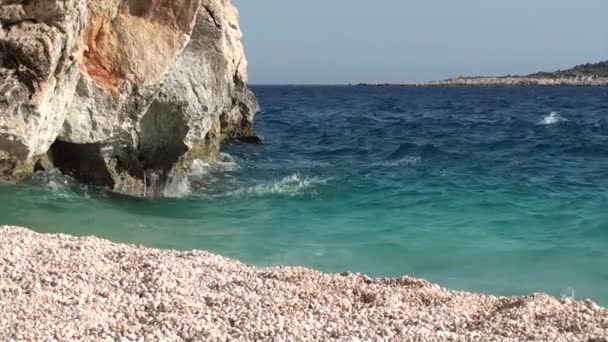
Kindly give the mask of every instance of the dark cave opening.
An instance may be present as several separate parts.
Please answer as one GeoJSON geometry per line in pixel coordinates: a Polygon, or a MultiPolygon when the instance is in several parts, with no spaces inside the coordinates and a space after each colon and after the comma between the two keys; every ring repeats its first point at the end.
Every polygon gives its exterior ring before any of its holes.
{"type": "Polygon", "coordinates": [[[59,169],[62,173],[69,175],[83,182],[98,186],[106,186],[112,188],[114,184],[112,177],[101,154],[100,148],[100,144],[80,144],[65,142],[58,140],[51,146],[50,153],[54,166],[59,169]]]}

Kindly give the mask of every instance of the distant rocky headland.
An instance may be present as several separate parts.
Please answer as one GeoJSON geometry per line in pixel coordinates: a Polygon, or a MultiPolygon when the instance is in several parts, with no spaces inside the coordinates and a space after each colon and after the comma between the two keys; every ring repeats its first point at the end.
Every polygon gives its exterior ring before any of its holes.
{"type": "Polygon", "coordinates": [[[444,80],[413,83],[383,84],[358,84],[361,85],[383,85],[406,86],[588,86],[603,87],[608,86],[608,61],[603,62],[583,64],[567,70],[560,70],[553,72],[540,72],[528,75],[520,76],[475,76],[471,77],[461,76],[444,80]]]}

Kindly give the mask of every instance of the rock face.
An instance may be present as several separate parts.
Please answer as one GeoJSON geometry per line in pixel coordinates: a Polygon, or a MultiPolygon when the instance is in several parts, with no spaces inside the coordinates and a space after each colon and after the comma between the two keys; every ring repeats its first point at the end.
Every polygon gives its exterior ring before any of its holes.
{"type": "Polygon", "coordinates": [[[83,181],[132,195],[143,196],[161,195],[171,185],[186,177],[193,160],[217,158],[221,140],[252,134],[254,113],[258,110],[256,99],[247,87],[247,65],[241,41],[237,9],[227,0],[17,0],[1,2],[0,15],[0,181],[17,181],[36,170],[54,166],[83,181]]]}

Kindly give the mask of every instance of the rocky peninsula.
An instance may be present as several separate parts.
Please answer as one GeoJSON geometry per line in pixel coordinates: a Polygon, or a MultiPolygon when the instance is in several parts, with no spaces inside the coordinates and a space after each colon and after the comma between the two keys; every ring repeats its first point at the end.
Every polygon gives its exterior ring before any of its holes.
{"type": "Polygon", "coordinates": [[[603,62],[583,64],[567,70],[561,70],[554,72],[541,72],[523,76],[475,76],[473,77],[461,76],[444,80],[412,83],[388,84],[359,84],[362,85],[417,86],[425,87],[434,86],[450,86],[473,87],[504,86],[573,86],[604,87],[608,87],[608,61],[603,62]]]}
{"type": "Polygon", "coordinates": [[[559,77],[553,78],[525,76],[506,76],[502,77],[459,77],[441,81],[436,81],[426,82],[415,85],[420,86],[577,86],[600,87],[604,87],[608,86],[608,77],[576,76],[578,77],[559,77]]]}
{"type": "Polygon", "coordinates": [[[123,0],[34,0],[30,1],[2,1],[0,5],[0,182],[16,182],[38,170],[56,168],[84,182],[135,196],[157,196],[184,180],[194,159],[210,160],[218,157],[220,143],[225,140],[252,135],[254,115],[258,108],[255,97],[247,87],[247,62],[244,53],[237,9],[227,0],[123,0]]]}
{"type": "Polygon", "coordinates": [[[202,251],[180,252],[117,244],[91,237],[74,237],[63,235],[43,235],[24,228],[2,226],[0,233],[0,341],[62,340],[121,341],[216,341],[238,340],[293,341],[608,341],[608,310],[588,300],[557,299],[541,294],[518,297],[498,297],[447,290],[426,281],[406,277],[395,279],[372,279],[360,274],[326,274],[302,268],[256,268],[202,251]]]}

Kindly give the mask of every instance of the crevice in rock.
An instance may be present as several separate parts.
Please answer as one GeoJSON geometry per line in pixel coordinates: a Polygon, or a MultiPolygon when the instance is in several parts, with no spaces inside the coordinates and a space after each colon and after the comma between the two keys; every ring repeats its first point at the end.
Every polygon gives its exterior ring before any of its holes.
{"type": "Polygon", "coordinates": [[[44,172],[49,171],[53,169],[52,156],[51,157],[49,152],[45,154],[38,157],[34,165],[33,170],[35,172],[44,172]]]}
{"type": "Polygon", "coordinates": [[[50,152],[54,165],[63,173],[69,175],[86,183],[98,186],[114,187],[114,181],[101,154],[100,144],[76,144],[57,140],[51,147],[50,152]]]}
{"type": "Polygon", "coordinates": [[[231,140],[232,141],[249,144],[261,144],[263,143],[263,139],[259,136],[255,135],[252,135],[248,136],[239,136],[231,140]]]}
{"type": "Polygon", "coordinates": [[[61,44],[61,54],[56,66],[54,73],[55,77],[60,77],[60,76],[62,72],[63,74],[66,63],[66,59],[70,60],[72,57],[71,55],[67,53],[66,48],[67,50],[67,41],[63,40],[61,44]]]}
{"type": "Polygon", "coordinates": [[[209,6],[201,5],[204,10],[208,13],[213,23],[217,28],[221,30],[222,28],[222,27],[219,21],[216,17],[216,16],[215,12],[208,7],[209,6]]]}
{"type": "Polygon", "coordinates": [[[145,172],[141,162],[139,161],[137,151],[129,148],[120,147],[112,149],[112,156],[108,164],[110,171],[115,179],[118,175],[127,176],[136,179],[143,179],[145,172]]]}
{"type": "Polygon", "coordinates": [[[37,24],[40,22],[35,18],[21,18],[23,19],[12,21],[6,21],[0,22],[4,30],[9,31],[11,27],[24,23],[30,23],[37,24]]]}
{"type": "Polygon", "coordinates": [[[224,133],[227,128],[228,128],[230,124],[228,121],[228,114],[224,112],[219,117],[220,122],[221,126],[221,132],[224,133]]]}
{"type": "Polygon", "coordinates": [[[42,172],[47,171],[47,170],[41,162],[42,161],[37,161],[35,165],[34,166],[34,172],[42,172]]]}
{"type": "Polygon", "coordinates": [[[244,82],[239,74],[240,67],[244,57],[242,55],[236,65],[235,71],[233,77],[233,81],[237,90],[241,90],[245,87],[245,83],[244,82]]]}
{"type": "Polygon", "coordinates": [[[30,93],[30,97],[37,90],[36,85],[37,80],[37,76],[35,72],[20,62],[16,54],[8,43],[4,42],[0,42],[0,67],[8,69],[13,70],[17,78],[21,83],[25,85],[30,93]]]}

